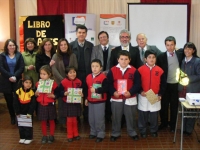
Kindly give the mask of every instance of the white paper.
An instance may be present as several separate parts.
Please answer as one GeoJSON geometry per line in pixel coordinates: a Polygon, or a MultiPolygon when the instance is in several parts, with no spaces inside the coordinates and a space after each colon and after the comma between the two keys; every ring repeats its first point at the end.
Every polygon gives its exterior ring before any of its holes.
{"type": "Polygon", "coordinates": [[[20,115],[17,117],[18,125],[18,126],[31,127],[32,127],[32,121],[31,117],[29,118],[27,118],[27,115],[20,115]]]}

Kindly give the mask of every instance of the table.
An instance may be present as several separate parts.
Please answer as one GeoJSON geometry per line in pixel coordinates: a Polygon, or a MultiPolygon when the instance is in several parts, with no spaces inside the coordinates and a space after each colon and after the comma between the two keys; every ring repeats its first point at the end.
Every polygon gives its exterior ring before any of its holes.
{"type": "Polygon", "coordinates": [[[177,127],[178,121],[178,117],[180,113],[181,115],[181,137],[180,150],[182,150],[183,138],[183,122],[184,118],[199,118],[200,112],[200,106],[195,106],[189,105],[189,103],[185,101],[181,101],[183,100],[179,98],[180,104],[178,110],[176,124],[174,137],[174,141],[173,141],[175,144],[176,138],[177,127]],[[188,111],[188,109],[192,110],[193,111],[188,111]],[[193,114],[195,115],[190,115],[193,114]]]}

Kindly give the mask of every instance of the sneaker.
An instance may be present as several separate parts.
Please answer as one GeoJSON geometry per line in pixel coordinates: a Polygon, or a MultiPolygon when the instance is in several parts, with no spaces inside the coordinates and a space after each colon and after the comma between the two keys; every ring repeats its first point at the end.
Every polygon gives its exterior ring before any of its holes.
{"type": "Polygon", "coordinates": [[[41,142],[43,144],[47,143],[48,141],[48,140],[47,136],[43,136],[41,142]]]}
{"type": "Polygon", "coordinates": [[[23,144],[25,141],[25,139],[21,139],[20,138],[19,143],[23,144]]]}
{"type": "Polygon", "coordinates": [[[32,141],[33,140],[25,140],[24,144],[30,144],[32,141]]]}
{"type": "Polygon", "coordinates": [[[54,136],[49,136],[48,143],[53,143],[54,141],[54,136]]]}

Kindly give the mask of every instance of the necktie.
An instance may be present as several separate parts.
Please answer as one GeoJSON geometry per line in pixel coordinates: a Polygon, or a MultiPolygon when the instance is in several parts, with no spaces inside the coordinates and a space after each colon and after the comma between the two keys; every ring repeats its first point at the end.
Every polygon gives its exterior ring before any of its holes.
{"type": "Polygon", "coordinates": [[[103,51],[106,51],[107,49],[107,47],[105,45],[103,51]]]}
{"type": "Polygon", "coordinates": [[[144,58],[144,49],[141,49],[142,58],[144,58]]]}
{"type": "Polygon", "coordinates": [[[172,53],[171,51],[170,56],[173,57],[174,53],[173,51],[172,53]]]}

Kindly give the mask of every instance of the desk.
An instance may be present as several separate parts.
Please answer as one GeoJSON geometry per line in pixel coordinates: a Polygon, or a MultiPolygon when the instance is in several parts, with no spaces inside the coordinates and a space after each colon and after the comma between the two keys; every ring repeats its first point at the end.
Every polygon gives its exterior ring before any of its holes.
{"type": "Polygon", "coordinates": [[[182,114],[181,117],[182,115],[181,120],[181,137],[180,150],[182,150],[183,138],[183,122],[184,118],[198,118],[200,114],[200,106],[192,106],[188,104],[189,103],[184,101],[180,101],[180,104],[178,110],[176,124],[175,132],[174,137],[174,142],[173,140],[174,144],[176,140],[176,135],[177,129],[178,119],[179,113],[182,114]],[[188,111],[189,109],[193,111],[188,111]],[[191,114],[195,114],[193,115],[191,115],[191,114]],[[189,114],[190,114],[189,116],[188,114],[189,114]]]}

